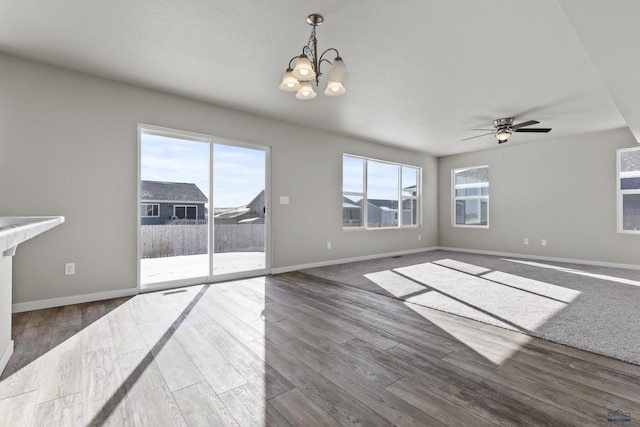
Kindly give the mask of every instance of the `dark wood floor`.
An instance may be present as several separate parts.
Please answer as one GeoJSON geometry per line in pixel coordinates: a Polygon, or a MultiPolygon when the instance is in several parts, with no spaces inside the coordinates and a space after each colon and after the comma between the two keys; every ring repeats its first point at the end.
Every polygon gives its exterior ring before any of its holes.
{"type": "Polygon", "coordinates": [[[12,317],[15,352],[0,380],[0,426],[82,426],[93,425],[136,426],[254,426],[413,425],[426,426],[617,425],[607,421],[608,414],[619,409],[632,419],[623,425],[640,425],[640,367],[349,287],[333,284],[296,273],[285,274],[189,288],[179,292],[143,294],[133,297],[16,314],[12,317]]]}

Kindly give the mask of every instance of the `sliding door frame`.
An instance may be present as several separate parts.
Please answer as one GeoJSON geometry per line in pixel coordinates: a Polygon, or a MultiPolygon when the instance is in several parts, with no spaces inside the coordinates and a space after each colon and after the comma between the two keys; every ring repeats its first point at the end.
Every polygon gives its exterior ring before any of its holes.
{"type": "Polygon", "coordinates": [[[271,268],[271,222],[270,218],[271,160],[271,147],[232,140],[215,136],[145,124],[137,124],[137,169],[136,210],[136,222],[137,286],[138,292],[150,292],[205,283],[211,283],[265,275],[270,274],[271,268]],[[204,276],[162,282],[142,288],[141,275],[141,176],[141,139],[143,132],[163,136],[172,137],[209,144],[209,190],[207,196],[209,201],[208,240],[208,248],[209,266],[208,277],[204,276]],[[265,175],[264,180],[265,190],[265,241],[264,245],[265,255],[265,267],[261,269],[215,275],[213,274],[214,236],[213,202],[214,198],[214,144],[221,144],[263,151],[265,155],[265,175]]]}

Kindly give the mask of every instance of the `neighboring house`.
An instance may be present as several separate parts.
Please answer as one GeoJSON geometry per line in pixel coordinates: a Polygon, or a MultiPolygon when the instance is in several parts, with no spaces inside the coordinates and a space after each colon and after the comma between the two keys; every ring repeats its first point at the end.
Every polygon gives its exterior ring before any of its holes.
{"type": "Polygon", "coordinates": [[[367,214],[369,225],[378,224],[396,224],[398,221],[398,200],[372,199],[368,199],[367,214]]]}
{"type": "MultiPolygon", "coordinates": [[[[398,200],[372,199],[368,199],[367,208],[367,224],[374,227],[378,224],[394,224],[398,222],[398,200]]],[[[345,227],[349,224],[353,224],[353,226],[361,226],[362,208],[362,200],[356,202],[346,197],[343,197],[343,223],[345,227]]],[[[412,212],[405,209],[403,219],[406,223],[410,223],[412,212]]],[[[415,186],[413,187],[408,187],[404,190],[415,195],[415,186]]]]}
{"type": "Polygon", "coordinates": [[[141,180],[141,225],[156,225],[169,223],[176,219],[206,220],[206,211],[205,204],[208,203],[208,199],[196,185],[192,183],[185,183],[150,181],[141,180]]]}
{"type": "MultiPolygon", "coordinates": [[[[385,200],[369,199],[367,206],[367,217],[369,226],[375,226],[375,224],[392,224],[397,222],[398,202],[395,200],[385,200]]],[[[346,197],[343,197],[343,225],[352,224],[355,226],[361,226],[362,210],[362,200],[356,202],[346,197]]]]}
{"type": "MultiPolygon", "coordinates": [[[[621,160],[620,169],[620,190],[633,190],[640,189],[640,151],[635,150],[626,152],[623,160],[621,160]]],[[[623,228],[626,230],[640,230],[640,194],[634,193],[624,195],[623,212],[623,228]]]]}
{"type": "MultiPolygon", "coordinates": [[[[375,224],[390,224],[397,223],[398,207],[398,200],[385,200],[369,199],[367,206],[367,224],[370,226],[375,226],[375,224]]],[[[362,200],[356,202],[346,197],[343,197],[343,223],[346,227],[348,223],[356,226],[365,225],[361,224],[362,200]]]]}
{"type": "Polygon", "coordinates": [[[265,191],[262,190],[246,205],[238,207],[228,208],[215,208],[214,217],[215,224],[264,224],[265,210],[265,191]]]}
{"type": "Polygon", "coordinates": [[[343,197],[343,226],[352,226],[356,227],[364,225],[361,222],[362,215],[361,210],[362,212],[361,202],[356,202],[346,197],[343,197]]]}

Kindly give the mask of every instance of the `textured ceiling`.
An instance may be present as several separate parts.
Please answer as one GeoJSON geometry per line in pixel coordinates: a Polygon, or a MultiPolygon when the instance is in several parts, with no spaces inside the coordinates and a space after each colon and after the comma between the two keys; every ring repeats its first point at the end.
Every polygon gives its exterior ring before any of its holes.
{"type": "Polygon", "coordinates": [[[516,116],[516,122],[533,119],[554,130],[547,134],[514,134],[507,144],[521,144],[629,126],[638,139],[640,133],[640,87],[637,83],[640,65],[635,44],[640,38],[640,3],[636,0],[483,0],[407,0],[391,2],[387,0],[275,0],[255,2],[212,0],[177,1],[173,0],[34,0],[26,1],[0,0],[0,50],[11,54],[257,114],[377,142],[423,151],[438,156],[494,147],[497,141],[491,136],[460,142],[479,133],[468,129],[489,127],[495,118],[516,116]],[[312,28],[305,23],[308,13],[322,13],[326,20],[318,29],[319,49],[337,47],[351,74],[345,97],[329,98],[320,93],[314,100],[303,102],[277,88],[289,60],[300,52],[312,28]]]}

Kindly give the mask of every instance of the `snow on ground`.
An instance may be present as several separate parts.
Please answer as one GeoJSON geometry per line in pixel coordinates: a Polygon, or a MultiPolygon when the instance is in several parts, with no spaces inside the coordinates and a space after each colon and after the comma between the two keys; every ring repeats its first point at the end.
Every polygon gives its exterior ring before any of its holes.
{"type": "MultiPolygon", "coordinates": [[[[168,281],[207,276],[209,275],[208,254],[201,255],[181,256],[158,258],[148,258],[140,260],[141,276],[141,286],[168,281]]],[[[265,254],[261,252],[233,252],[213,254],[213,275],[217,275],[261,269],[265,269],[265,254]]]]}

